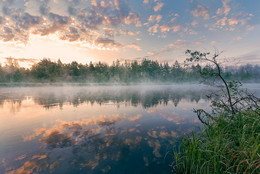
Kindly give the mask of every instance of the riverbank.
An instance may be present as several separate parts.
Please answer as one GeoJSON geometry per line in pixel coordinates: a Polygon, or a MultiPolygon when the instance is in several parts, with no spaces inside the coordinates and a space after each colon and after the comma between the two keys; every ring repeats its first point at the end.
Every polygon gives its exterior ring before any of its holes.
{"type": "Polygon", "coordinates": [[[184,85],[190,84],[193,85],[197,85],[200,83],[192,82],[182,82],[176,83],[158,82],[146,82],[142,83],[138,82],[120,83],[64,83],[58,82],[50,83],[52,82],[40,83],[33,83],[25,82],[27,83],[21,82],[13,82],[9,83],[0,83],[0,87],[34,87],[53,86],[91,86],[128,86],[147,85],[184,85]]]}
{"type": "MultiPolygon", "coordinates": [[[[204,85],[203,83],[195,82],[174,82],[176,83],[168,82],[138,82],[120,83],[116,83],[118,82],[112,83],[114,82],[108,83],[81,83],[77,82],[73,83],[52,82],[37,83],[35,82],[8,82],[2,83],[4,82],[0,83],[0,87],[35,87],[54,86],[60,87],[65,86],[130,86],[155,85],[204,85]]],[[[246,88],[249,86],[256,85],[260,85],[260,83],[256,83],[250,82],[249,83],[245,83],[244,86],[246,88]]]]}
{"type": "Polygon", "coordinates": [[[181,145],[174,154],[173,173],[206,173],[204,174],[213,173],[260,173],[260,117],[256,112],[251,111],[241,112],[233,117],[227,117],[221,113],[212,126],[205,126],[203,130],[200,134],[193,134],[192,136],[184,138],[181,145]]]}

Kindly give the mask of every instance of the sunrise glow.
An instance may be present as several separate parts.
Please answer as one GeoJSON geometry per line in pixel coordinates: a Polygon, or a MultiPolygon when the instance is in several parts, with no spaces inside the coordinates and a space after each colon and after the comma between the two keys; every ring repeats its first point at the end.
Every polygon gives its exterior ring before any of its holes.
{"type": "Polygon", "coordinates": [[[259,36],[259,11],[257,7],[260,5],[259,1],[245,1],[223,0],[216,1],[194,0],[175,1],[167,0],[146,0],[142,1],[110,0],[99,1],[95,0],[88,1],[82,0],[40,0],[16,0],[10,1],[3,0],[0,4],[0,58],[1,63],[6,62],[5,58],[10,57],[15,58],[24,62],[27,58],[29,64],[31,59],[41,60],[43,58],[49,58],[54,61],[61,59],[62,62],[70,62],[74,60],[81,63],[85,63],[103,61],[101,62],[111,63],[116,60],[135,60],[146,57],[162,62],[166,61],[170,62],[185,60],[184,51],[187,49],[193,49],[207,51],[222,50],[225,58],[236,58],[239,64],[255,63],[259,64],[260,49],[257,45],[259,38],[254,36],[259,36]]]}

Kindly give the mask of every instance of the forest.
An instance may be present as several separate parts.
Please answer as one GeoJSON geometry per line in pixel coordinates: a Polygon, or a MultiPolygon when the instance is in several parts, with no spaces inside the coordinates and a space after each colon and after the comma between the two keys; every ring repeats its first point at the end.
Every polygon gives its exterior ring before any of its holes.
{"type": "MultiPolygon", "coordinates": [[[[36,63],[30,68],[21,68],[15,59],[8,59],[8,62],[4,65],[0,66],[0,83],[17,83],[21,82],[36,83],[47,83],[51,82],[74,83],[74,82],[81,83],[128,83],[163,82],[168,83],[177,82],[198,82],[198,79],[201,79],[201,73],[207,73],[214,70],[207,65],[203,66],[200,65],[184,66],[177,61],[172,65],[166,62],[162,63],[144,58],[141,62],[135,61],[131,62],[125,61],[123,63],[117,60],[110,65],[102,62],[95,63],[83,64],[74,61],[70,63],[63,63],[59,60],[56,62],[49,59],[43,59],[37,63],[36,63]]],[[[224,78],[228,80],[238,80],[244,82],[260,82],[260,65],[249,65],[236,66],[232,67],[228,66],[221,68],[224,78]]]]}

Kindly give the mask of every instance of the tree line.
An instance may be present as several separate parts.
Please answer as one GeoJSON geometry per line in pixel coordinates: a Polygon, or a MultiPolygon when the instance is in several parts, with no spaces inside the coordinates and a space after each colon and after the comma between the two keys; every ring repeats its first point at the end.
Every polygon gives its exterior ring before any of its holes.
{"type": "MultiPolygon", "coordinates": [[[[0,82],[4,83],[17,82],[35,82],[39,83],[50,82],[64,82],[71,83],[75,82],[84,83],[122,83],[135,82],[139,83],[148,82],[182,82],[199,81],[201,72],[208,72],[209,68],[207,66],[194,65],[187,67],[183,66],[177,61],[172,65],[166,62],[162,63],[148,59],[144,59],[140,62],[135,61],[131,62],[126,61],[123,63],[117,60],[110,65],[102,62],[95,63],[83,64],[74,61],[70,63],[63,63],[59,60],[55,62],[48,59],[43,59],[29,68],[20,67],[16,60],[9,59],[9,62],[3,66],[0,65],[0,82]]],[[[225,78],[229,80],[234,80],[247,81],[260,82],[260,69],[258,65],[245,65],[237,67],[226,67],[221,69],[225,78]]]]}

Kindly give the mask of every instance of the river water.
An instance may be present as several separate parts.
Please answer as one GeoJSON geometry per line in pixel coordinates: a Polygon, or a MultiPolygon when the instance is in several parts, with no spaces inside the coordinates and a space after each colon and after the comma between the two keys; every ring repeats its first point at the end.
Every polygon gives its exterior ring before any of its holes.
{"type": "MultiPolygon", "coordinates": [[[[205,95],[211,93],[211,89],[202,85],[151,85],[149,86],[107,86],[99,87],[95,86],[79,87],[24,87],[0,88],[0,173],[93,173],[97,174],[102,173],[170,173],[174,148],[182,137],[200,129],[202,125],[193,112],[193,108],[209,110],[210,103],[205,95]]],[[[258,86],[253,90],[259,90],[258,86]]]]}

